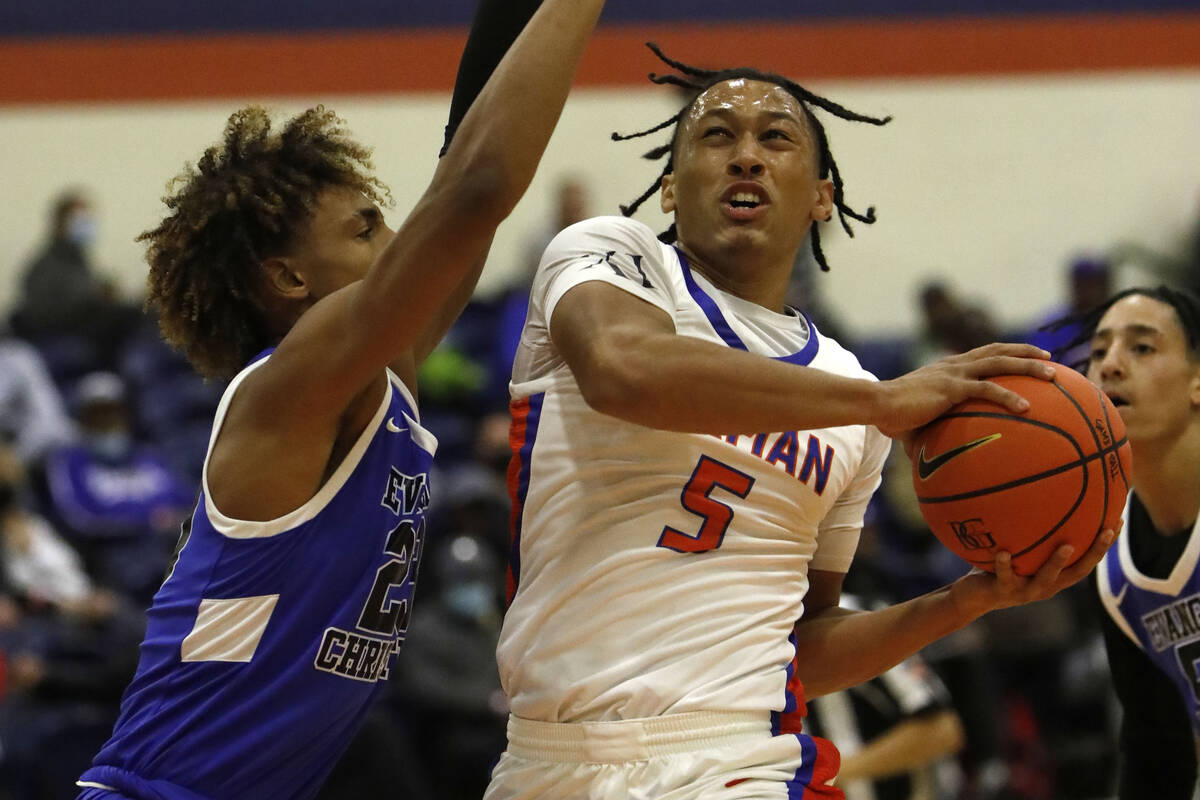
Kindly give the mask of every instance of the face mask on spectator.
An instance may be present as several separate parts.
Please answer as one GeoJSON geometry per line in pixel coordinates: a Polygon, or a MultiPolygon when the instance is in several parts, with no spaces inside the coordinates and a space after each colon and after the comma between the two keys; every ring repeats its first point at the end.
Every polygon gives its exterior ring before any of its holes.
{"type": "Polygon", "coordinates": [[[457,616],[474,621],[482,620],[496,611],[492,590],[489,585],[476,581],[468,581],[447,587],[443,592],[443,600],[447,608],[457,616]]]}
{"type": "Polygon", "coordinates": [[[90,451],[103,460],[112,461],[117,461],[126,457],[132,448],[132,440],[128,433],[119,431],[89,434],[85,438],[85,444],[90,451]]]}
{"type": "Polygon", "coordinates": [[[69,240],[82,247],[91,246],[97,238],[98,226],[96,218],[91,213],[76,213],[70,219],[67,226],[66,235],[69,240]]]}

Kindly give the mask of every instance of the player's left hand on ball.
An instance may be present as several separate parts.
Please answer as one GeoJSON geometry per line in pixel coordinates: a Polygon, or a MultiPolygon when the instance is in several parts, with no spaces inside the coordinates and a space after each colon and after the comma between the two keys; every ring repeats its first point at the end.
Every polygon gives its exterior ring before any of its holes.
{"type": "Polygon", "coordinates": [[[1014,413],[1023,413],[1028,407],[1028,402],[1016,393],[986,379],[1002,375],[1026,375],[1050,381],[1055,375],[1054,368],[1045,362],[1050,353],[1030,345],[1006,343],[994,343],[960,354],[944,358],[896,378],[877,384],[883,397],[884,416],[874,423],[885,435],[903,440],[907,449],[910,445],[913,430],[926,424],[958,403],[970,399],[980,399],[993,403],[1014,413]]]}
{"type": "Polygon", "coordinates": [[[984,612],[1047,599],[1087,576],[1101,560],[1115,539],[1118,531],[1108,530],[1099,534],[1082,557],[1078,557],[1072,545],[1061,545],[1032,576],[1021,576],[1013,570],[1010,553],[1000,552],[994,560],[994,573],[974,572],[960,580],[952,589],[962,587],[964,594],[961,599],[967,604],[980,603],[984,612]]]}

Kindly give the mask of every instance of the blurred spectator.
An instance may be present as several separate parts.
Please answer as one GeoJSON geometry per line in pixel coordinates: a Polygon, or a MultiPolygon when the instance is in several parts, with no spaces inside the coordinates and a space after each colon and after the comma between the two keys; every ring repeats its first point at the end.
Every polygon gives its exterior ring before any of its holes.
{"type": "Polygon", "coordinates": [[[1112,269],[1109,263],[1101,257],[1083,256],[1073,261],[1067,273],[1068,283],[1068,299],[1066,303],[1048,312],[1035,325],[1029,337],[1030,342],[1054,354],[1055,360],[1068,365],[1083,361],[1088,351],[1088,344],[1082,344],[1069,351],[1058,352],[1075,339],[1081,329],[1081,323],[1076,319],[1089,310],[1096,307],[1111,295],[1112,283],[1112,269]]]}
{"type": "Polygon", "coordinates": [[[39,462],[49,448],[69,443],[75,436],[74,425],[66,413],[61,396],[46,370],[41,357],[37,350],[27,343],[18,339],[0,336],[0,439],[12,443],[21,459],[28,463],[39,462]]]}
{"type": "Polygon", "coordinates": [[[13,328],[17,334],[40,345],[56,347],[63,337],[73,337],[80,346],[90,345],[103,364],[111,364],[118,347],[140,321],[140,311],[118,301],[113,285],[99,278],[93,267],[90,252],[98,231],[96,214],[84,192],[72,189],[64,192],[55,199],[50,212],[48,237],[42,248],[24,267],[19,302],[12,316],[13,328]]]}
{"type": "Polygon", "coordinates": [[[967,303],[960,299],[946,283],[939,281],[926,282],[919,292],[919,302],[922,321],[921,329],[914,344],[914,359],[917,366],[929,363],[947,355],[965,352],[974,348],[997,340],[998,336],[996,327],[989,313],[981,306],[967,303]]]}
{"type": "Polygon", "coordinates": [[[559,180],[552,212],[541,227],[528,234],[524,246],[523,270],[496,302],[493,350],[489,366],[494,395],[507,407],[508,388],[513,360],[528,309],[529,290],[534,274],[545,250],[554,237],[565,228],[592,216],[590,192],[586,183],[577,176],[565,176],[559,180]]]}
{"type": "Polygon", "coordinates": [[[124,380],[111,372],[95,372],[84,377],[76,386],[72,404],[81,430],[80,442],[53,450],[46,459],[45,479],[51,515],[66,530],[104,582],[120,590],[140,605],[148,603],[162,578],[167,559],[181,523],[193,503],[193,489],[171,470],[155,447],[134,443],[124,380]]]}
{"type": "Polygon", "coordinates": [[[553,238],[563,229],[592,216],[590,192],[586,183],[579,176],[565,175],[560,178],[555,191],[554,200],[550,215],[541,226],[527,235],[524,245],[523,270],[516,282],[527,295],[529,284],[545,250],[553,238]]]}
{"type": "Polygon", "coordinates": [[[405,646],[405,658],[397,659],[393,684],[402,703],[404,724],[422,733],[413,740],[436,798],[482,797],[493,765],[506,743],[507,701],[500,685],[494,654],[504,608],[505,567],[497,543],[497,531],[504,528],[508,514],[501,485],[488,473],[469,468],[458,476],[444,476],[445,496],[435,518],[439,533],[429,537],[419,599],[405,646]]]}
{"type": "MultiPolygon", "coordinates": [[[[936,800],[953,796],[960,782],[951,759],[964,745],[964,729],[946,688],[918,654],[866,683],[810,701],[806,729],[835,742],[842,756],[837,785],[845,792],[847,800],[936,800]]],[[[842,594],[841,607],[863,609],[863,602],[854,594],[842,594]]]]}
{"type": "Polygon", "coordinates": [[[135,666],[142,627],[140,614],[112,593],[95,587],[79,556],[45,520],[24,507],[24,469],[14,450],[0,445],[0,571],[5,589],[0,595],[0,653],[7,670],[0,715],[0,782],[11,800],[37,800],[74,796],[73,780],[88,763],[93,749],[104,741],[117,714],[120,695],[135,666]]]}

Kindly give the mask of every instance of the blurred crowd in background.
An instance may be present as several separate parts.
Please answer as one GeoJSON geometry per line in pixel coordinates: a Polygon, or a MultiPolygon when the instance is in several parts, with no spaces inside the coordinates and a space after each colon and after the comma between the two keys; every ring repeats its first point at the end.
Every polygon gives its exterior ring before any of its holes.
{"type": "MultiPolygon", "coordinates": [[[[225,386],[205,381],[160,340],[155,321],[113,289],[88,253],[99,221],[84,191],[66,190],[49,211],[45,238],[21,270],[21,283],[0,331],[0,800],[75,797],[73,782],[111,731],[123,688],[134,671],[144,624],[141,615],[168,570],[182,523],[194,506],[213,413],[225,386]]],[[[325,799],[388,795],[419,800],[479,798],[504,743],[507,705],[495,670],[494,649],[504,608],[509,506],[507,490],[509,370],[527,307],[527,286],[542,250],[559,229],[593,214],[587,186],[567,176],[556,189],[556,215],[543,230],[529,232],[524,278],[492,298],[475,300],[421,373],[423,421],[440,439],[428,548],[409,638],[392,671],[389,690],[321,794],[325,799]]],[[[1083,583],[1047,602],[991,614],[867,685],[810,703],[811,723],[844,752],[843,783],[853,800],[949,799],[1061,800],[1112,797],[1115,771],[1115,706],[1089,585],[1083,583]],[[909,751],[912,771],[882,777],[872,747],[884,741],[909,751]]],[[[1044,330],[1045,324],[1097,303],[1121,284],[1123,263],[1135,257],[1167,283],[1200,290],[1200,219],[1193,236],[1173,253],[1148,253],[1135,244],[1048,267],[1046,297],[1062,285],[1063,307],[1029,309],[1029,325],[1009,330],[996,324],[985,301],[954,282],[952,265],[934,265],[913,304],[913,329],[902,335],[857,340],[822,293],[816,264],[799,261],[789,302],[857,353],[864,366],[885,380],[940,357],[995,340],[1031,341],[1053,350],[1070,341],[1074,329],[1044,330]]],[[[871,510],[846,588],[859,605],[903,600],[944,585],[967,570],[928,533],[917,508],[904,452],[897,446],[871,510]]]]}

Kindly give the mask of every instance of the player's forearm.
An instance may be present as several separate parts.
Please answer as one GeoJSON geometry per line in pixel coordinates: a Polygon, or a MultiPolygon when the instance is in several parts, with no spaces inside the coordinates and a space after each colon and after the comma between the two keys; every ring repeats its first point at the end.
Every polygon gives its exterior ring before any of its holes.
{"type": "Polygon", "coordinates": [[[498,220],[506,216],[526,190],[562,110],[583,51],[604,4],[603,0],[545,0],[503,59],[467,113],[434,178],[449,174],[458,180],[484,180],[492,194],[472,199],[487,204],[474,212],[487,214],[498,220]]]}
{"type": "MultiPolygon", "coordinates": [[[[481,0],[458,69],[440,157],[445,155],[466,114],[507,52],[541,4],[541,0],[481,0]]],[[[437,345],[460,314],[473,293],[486,259],[485,254],[477,260],[419,338],[414,349],[415,362],[419,366],[437,345]]]]}
{"type": "Polygon", "coordinates": [[[869,742],[859,751],[843,758],[839,775],[840,782],[862,779],[878,779],[898,775],[926,765],[938,758],[957,752],[963,745],[964,735],[961,723],[956,713],[946,708],[928,715],[904,720],[869,742]]]}
{"type": "Polygon", "coordinates": [[[589,363],[574,370],[589,405],[604,413],[645,426],[666,430],[718,434],[746,434],[870,423],[880,411],[879,384],[794,365],[688,337],[665,333],[651,337],[635,334],[624,340],[619,331],[608,336],[605,344],[588,352],[589,363]]]}
{"type": "Polygon", "coordinates": [[[442,156],[447,151],[456,132],[467,112],[510,47],[541,4],[541,0],[480,0],[458,70],[446,127],[442,156]]]}
{"type": "Polygon", "coordinates": [[[855,612],[834,608],[813,614],[806,613],[796,627],[798,673],[808,697],[821,696],[862,683],[881,674],[933,642],[963,627],[983,614],[986,609],[969,607],[957,601],[949,586],[927,594],[880,610],[855,612]]]}
{"type": "Polygon", "coordinates": [[[431,184],[374,265],[339,324],[346,332],[346,349],[356,354],[353,375],[347,368],[338,379],[355,386],[381,363],[390,363],[399,353],[427,350],[444,329],[459,297],[468,296],[478,267],[485,256],[497,225],[508,215],[529,184],[566,99],[583,50],[603,6],[603,0],[545,0],[469,109],[445,157],[440,160],[431,184]]]}
{"type": "MultiPolygon", "coordinates": [[[[415,364],[419,367],[435,349],[462,313],[472,296],[487,259],[486,253],[475,261],[474,265],[462,279],[459,286],[455,288],[418,339],[413,352],[415,364]]],[[[490,251],[490,242],[485,249],[490,251]]]]}

